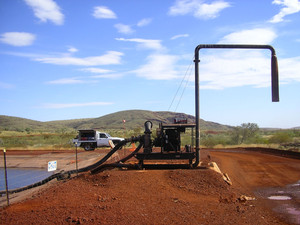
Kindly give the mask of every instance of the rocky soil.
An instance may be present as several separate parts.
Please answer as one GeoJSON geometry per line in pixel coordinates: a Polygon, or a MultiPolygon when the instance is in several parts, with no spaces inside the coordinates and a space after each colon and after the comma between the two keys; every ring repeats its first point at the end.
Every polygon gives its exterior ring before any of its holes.
{"type": "MultiPolygon", "coordinates": [[[[294,220],[286,215],[272,211],[272,202],[254,194],[257,189],[273,186],[282,186],[300,181],[300,160],[252,152],[242,152],[202,151],[201,157],[205,164],[215,160],[223,172],[228,174],[234,185],[228,185],[219,173],[209,169],[202,168],[185,170],[181,169],[171,170],[124,170],[116,169],[104,171],[94,175],[88,173],[82,174],[69,180],[52,182],[45,187],[32,193],[27,199],[0,209],[0,224],[291,224],[294,220]]],[[[299,205],[300,200],[294,199],[299,205]]]]}

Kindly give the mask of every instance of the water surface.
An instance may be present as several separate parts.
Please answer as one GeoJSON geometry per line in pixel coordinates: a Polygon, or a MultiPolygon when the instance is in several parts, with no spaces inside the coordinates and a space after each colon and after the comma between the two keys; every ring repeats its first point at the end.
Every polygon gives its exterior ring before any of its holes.
{"type": "MultiPolygon", "coordinates": [[[[8,189],[13,189],[18,188],[32,184],[42,180],[48,177],[53,174],[53,172],[49,172],[48,173],[46,169],[26,168],[8,168],[7,171],[8,185],[8,189]]],[[[5,190],[5,177],[4,168],[0,168],[0,190],[5,190]]]]}

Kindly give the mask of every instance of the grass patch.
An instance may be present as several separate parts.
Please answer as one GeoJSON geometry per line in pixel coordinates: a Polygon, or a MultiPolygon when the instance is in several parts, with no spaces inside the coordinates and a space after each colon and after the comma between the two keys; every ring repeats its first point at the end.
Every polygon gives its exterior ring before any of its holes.
{"type": "Polygon", "coordinates": [[[76,134],[75,132],[67,133],[37,133],[25,134],[22,132],[10,131],[6,131],[1,133],[0,138],[0,146],[9,149],[16,149],[14,148],[23,149],[53,149],[58,150],[60,149],[71,148],[73,147],[72,140],[76,134]]]}
{"type": "MultiPolygon", "coordinates": [[[[280,132],[276,131],[272,132],[268,131],[267,132],[261,131],[251,138],[248,139],[245,143],[237,144],[233,142],[235,134],[229,131],[216,132],[208,131],[202,131],[200,135],[200,146],[203,148],[231,148],[256,147],[271,148],[283,150],[287,150],[300,151],[299,147],[295,146],[291,147],[285,143],[300,143],[300,131],[282,131],[280,132]]],[[[25,132],[11,131],[2,131],[0,134],[0,148],[27,150],[56,150],[75,149],[71,139],[76,138],[77,132],[76,130],[68,131],[62,129],[56,132],[33,132],[29,134],[25,132]]],[[[143,134],[143,128],[137,128],[135,129],[114,129],[100,130],[107,133],[108,133],[112,136],[117,137],[128,138],[134,136],[138,136],[143,134]]],[[[181,146],[189,145],[195,145],[195,132],[194,133],[194,138],[191,137],[191,130],[187,130],[186,132],[181,134],[181,146]],[[194,143],[192,144],[192,139],[194,143]]],[[[157,135],[154,129],[151,136],[153,141],[157,135]]]]}

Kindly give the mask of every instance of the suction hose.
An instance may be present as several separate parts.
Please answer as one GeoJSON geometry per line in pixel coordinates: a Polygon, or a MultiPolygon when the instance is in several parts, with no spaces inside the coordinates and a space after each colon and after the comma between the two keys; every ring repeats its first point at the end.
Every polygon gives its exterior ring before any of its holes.
{"type": "MultiPolygon", "coordinates": [[[[140,141],[142,140],[142,136],[137,136],[139,137],[132,137],[128,139],[126,139],[120,142],[105,156],[102,159],[95,163],[86,167],[82,168],[78,170],[72,170],[64,172],[60,172],[52,175],[44,179],[43,180],[27,186],[15,189],[9,190],[8,192],[9,194],[16,193],[36,187],[43,185],[54,179],[59,179],[57,180],[68,178],[70,178],[71,174],[86,172],[94,169],[98,167],[108,160],[116,151],[123,147],[126,143],[131,142],[135,142],[140,141]]],[[[142,146],[142,144],[140,144],[135,151],[131,153],[130,157],[126,157],[123,159],[118,162],[124,162],[130,158],[135,154],[131,154],[136,153],[142,146]]],[[[6,191],[0,191],[0,196],[6,193],[6,191]]]]}
{"type": "Polygon", "coordinates": [[[127,156],[121,159],[115,163],[101,165],[91,170],[91,173],[94,174],[101,171],[106,168],[110,168],[108,167],[114,168],[116,167],[121,168],[125,167],[127,168],[131,167],[135,168],[135,166],[134,165],[124,164],[122,164],[131,158],[140,150],[143,145],[143,143],[140,143],[138,147],[131,153],[127,156]]]}

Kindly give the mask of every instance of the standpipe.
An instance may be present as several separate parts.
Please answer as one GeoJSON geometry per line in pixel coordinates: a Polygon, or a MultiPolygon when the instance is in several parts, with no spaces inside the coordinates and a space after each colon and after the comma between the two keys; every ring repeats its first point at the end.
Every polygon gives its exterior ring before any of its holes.
{"type": "Polygon", "coordinates": [[[195,106],[196,128],[196,160],[193,165],[194,167],[198,166],[200,159],[200,122],[199,99],[199,61],[200,63],[199,57],[199,53],[200,49],[204,48],[221,49],[269,49],[271,52],[271,77],[272,99],[273,102],[279,102],[279,89],[278,68],[278,64],[276,55],[275,50],[271,45],[249,45],[229,44],[199,44],[195,49],[195,61],[194,59],[195,65],[195,106]]]}

